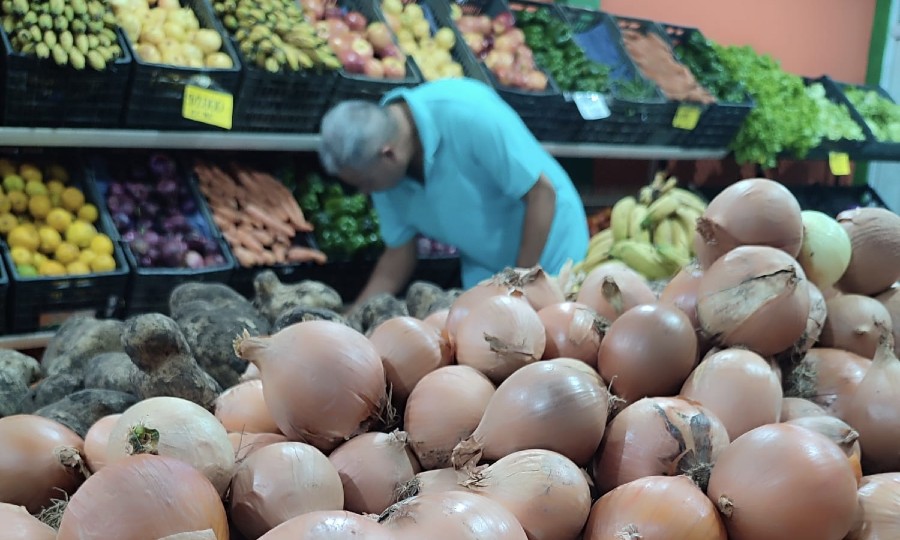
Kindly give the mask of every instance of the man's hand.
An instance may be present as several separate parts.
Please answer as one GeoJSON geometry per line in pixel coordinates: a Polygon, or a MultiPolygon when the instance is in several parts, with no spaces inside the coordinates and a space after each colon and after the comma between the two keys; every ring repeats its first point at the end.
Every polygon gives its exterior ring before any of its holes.
{"type": "Polygon", "coordinates": [[[536,183],[523,198],[526,207],[523,226],[522,241],[516,263],[519,268],[528,268],[537,265],[544,250],[555,213],[556,199],[555,187],[543,173],[536,183]]]}
{"type": "Polygon", "coordinates": [[[416,240],[412,240],[403,245],[393,248],[388,248],[381,256],[366,286],[354,303],[345,313],[350,314],[368,299],[378,294],[385,293],[396,295],[406,284],[412,275],[417,263],[416,240]]]}

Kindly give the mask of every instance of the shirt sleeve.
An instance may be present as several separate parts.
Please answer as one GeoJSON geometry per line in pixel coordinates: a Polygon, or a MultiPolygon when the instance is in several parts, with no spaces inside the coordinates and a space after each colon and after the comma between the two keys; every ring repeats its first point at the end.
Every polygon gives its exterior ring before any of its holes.
{"type": "Polygon", "coordinates": [[[373,193],[372,198],[373,204],[379,219],[380,234],[387,247],[392,248],[400,247],[414,238],[417,231],[405,217],[405,214],[393,198],[387,193],[373,193]]]}

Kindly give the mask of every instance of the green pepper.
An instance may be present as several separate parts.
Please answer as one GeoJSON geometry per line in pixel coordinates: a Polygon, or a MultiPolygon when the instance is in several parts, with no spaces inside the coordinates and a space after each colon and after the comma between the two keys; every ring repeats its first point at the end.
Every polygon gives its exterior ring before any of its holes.
{"type": "Polygon", "coordinates": [[[299,203],[304,212],[308,213],[317,211],[320,207],[318,198],[315,194],[311,193],[307,193],[301,197],[299,203]]]}
{"type": "Polygon", "coordinates": [[[344,215],[338,218],[335,222],[335,228],[343,234],[346,235],[353,234],[358,232],[359,228],[357,221],[351,216],[344,215]]]}

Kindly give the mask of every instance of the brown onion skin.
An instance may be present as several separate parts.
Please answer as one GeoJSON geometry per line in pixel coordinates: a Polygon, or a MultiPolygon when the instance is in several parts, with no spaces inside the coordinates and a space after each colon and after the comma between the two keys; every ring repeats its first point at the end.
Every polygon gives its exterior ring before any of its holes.
{"type": "Polygon", "coordinates": [[[891,317],[894,340],[894,350],[896,355],[900,356],[900,285],[895,285],[894,287],[876,297],[887,309],[891,317]]]}
{"type": "Polygon", "coordinates": [[[262,536],[259,540],[345,540],[349,538],[356,540],[396,540],[391,531],[378,523],[375,519],[344,511],[316,511],[297,516],[283,523],[262,536]]]}
{"type": "Polygon", "coordinates": [[[439,368],[450,364],[452,355],[449,344],[434,327],[412,317],[395,317],[384,322],[375,329],[369,338],[381,357],[387,381],[390,385],[392,400],[398,404],[404,404],[413,388],[425,375],[439,368]]]}
{"type": "Polygon", "coordinates": [[[820,346],[845,350],[867,358],[873,358],[879,342],[878,324],[892,328],[892,318],[887,308],[879,301],[870,297],[852,294],[846,294],[826,302],[828,314],[819,340],[820,346]]]}
{"type": "Polygon", "coordinates": [[[603,440],[593,462],[593,476],[596,487],[601,494],[643,477],[652,476],[672,476],[689,473],[703,486],[710,468],[729,443],[727,431],[719,419],[701,405],[679,398],[645,398],[627,407],[614,418],[607,427],[603,440]],[[696,433],[692,430],[691,423],[698,425],[696,433]]]}
{"type": "Polygon", "coordinates": [[[572,302],[565,302],[544,307],[538,313],[546,332],[546,342],[543,359],[548,360],[562,357],[578,359],[596,368],[597,357],[603,336],[600,326],[602,324],[592,309],[583,304],[572,302]]]}
{"type": "Polygon", "coordinates": [[[110,433],[121,415],[119,414],[111,414],[103,417],[96,421],[89,429],[85,436],[84,443],[84,448],[85,462],[92,473],[95,473],[105,466],[107,459],[107,449],[110,433]]]}
{"type": "Polygon", "coordinates": [[[863,477],[858,493],[860,508],[860,514],[859,519],[845,540],[893,540],[900,537],[900,519],[898,519],[898,506],[900,506],[900,473],[884,473],[863,477]]]}
{"type": "Polygon", "coordinates": [[[668,304],[659,303],[638,306],[626,312],[612,323],[600,347],[598,358],[598,370],[605,381],[610,381],[613,394],[630,403],[648,396],[675,395],[697,362],[697,338],[689,319],[680,309],[668,304]]]}
{"type": "Polygon", "coordinates": [[[483,539],[502,540],[526,540],[527,536],[513,514],[501,504],[481,495],[469,492],[452,491],[420,495],[402,501],[391,507],[378,519],[382,526],[391,531],[397,540],[415,540],[427,538],[438,540],[479,540],[483,539]]]}
{"type": "Polygon", "coordinates": [[[236,463],[241,462],[254,452],[269,445],[279,443],[288,442],[288,440],[283,434],[267,433],[229,433],[228,437],[231,442],[234,449],[236,463]]]}
{"type": "Polygon", "coordinates": [[[784,397],[782,402],[780,422],[787,422],[800,418],[820,416],[828,416],[828,412],[821,406],[809,400],[803,398],[789,397],[784,397]]]}
{"type": "Polygon", "coordinates": [[[30,415],[14,415],[0,418],[0,487],[0,502],[23,506],[31,513],[36,514],[55,499],[64,498],[63,493],[73,494],[85,478],[81,473],[62,464],[57,450],[64,448],[73,449],[79,453],[83,452],[83,440],[74,432],[62,424],[40,416],[30,415]]]}
{"type": "Polygon", "coordinates": [[[841,212],[836,219],[844,227],[851,239],[852,253],[849,267],[836,285],[841,291],[869,296],[882,293],[900,279],[900,216],[888,210],[880,208],[858,208],[841,212]]]}
{"type": "Polygon", "coordinates": [[[698,226],[694,241],[694,250],[702,267],[706,270],[718,259],[735,248],[746,245],[769,246],[783,251],[793,258],[799,254],[802,245],[803,227],[800,205],[791,192],[781,184],[767,179],[756,178],[743,180],[729,186],[710,202],[704,214],[698,221],[698,226]]]}
{"type": "Polygon", "coordinates": [[[583,282],[576,299],[578,303],[588,306],[604,319],[611,322],[618,318],[621,314],[638,305],[656,303],[657,297],[650,287],[646,279],[638,273],[620,262],[615,261],[602,264],[590,272],[583,282]],[[621,293],[622,305],[621,311],[616,309],[603,294],[603,283],[608,278],[613,280],[621,293]]]}
{"type": "Polygon", "coordinates": [[[636,480],[618,487],[602,497],[594,504],[583,536],[583,540],[608,540],[629,539],[652,540],[728,540],[724,526],[715,507],[702,491],[687,477],[652,476],[636,480]]]}
{"type": "Polygon", "coordinates": [[[672,303],[688,316],[695,330],[701,329],[697,313],[697,297],[703,272],[702,268],[695,262],[683,268],[676,274],[663,290],[659,298],[660,302],[672,303]]]}
{"type": "Polygon", "coordinates": [[[842,420],[829,416],[809,416],[811,417],[798,418],[785,423],[812,430],[826,437],[837,445],[847,456],[858,483],[862,478],[861,455],[861,448],[858,440],[859,433],[842,420]]]}
{"type": "Polygon", "coordinates": [[[451,467],[425,471],[418,473],[414,479],[405,487],[404,492],[405,497],[401,497],[401,500],[416,495],[438,493],[449,491],[467,491],[463,485],[468,477],[468,473],[464,471],[459,471],[451,467]]]}
{"type": "Polygon", "coordinates": [[[444,310],[439,310],[427,316],[423,321],[424,322],[439,330],[445,338],[444,332],[449,314],[449,309],[442,309],[444,310]]]}
{"type": "Polygon", "coordinates": [[[792,375],[790,395],[805,397],[824,408],[828,414],[843,418],[849,401],[871,366],[871,360],[843,350],[826,348],[813,348],[807,354],[798,368],[792,375]]]}
{"type": "Polygon", "coordinates": [[[707,493],[723,516],[730,540],[842,540],[854,523],[857,505],[857,482],[848,459],[839,447],[825,437],[804,428],[787,424],[773,424],[754,429],[734,441],[721,454],[712,472],[707,493]]]}
{"type": "Polygon", "coordinates": [[[492,278],[482,282],[463,293],[455,299],[449,310],[444,329],[452,347],[455,349],[456,343],[456,333],[461,322],[466,318],[470,311],[484,301],[495,296],[508,296],[523,297],[522,291],[510,287],[492,278]]]}
{"type": "Polygon", "coordinates": [[[229,432],[262,433],[279,433],[278,427],[266,406],[263,391],[262,381],[257,379],[240,383],[224,391],[215,401],[215,415],[229,432]]]}
{"type": "Polygon", "coordinates": [[[691,373],[681,390],[680,396],[699,403],[709,410],[723,423],[731,440],[759,426],[779,422],[783,396],[781,383],[767,361],[749,350],[728,349],[710,356],[691,373]]]}
{"type": "Polygon", "coordinates": [[[0,538],[4,540],[56,540],[56,530],[45,524],[28,513],[24,507],[5,503],[0,503],[0,523],[2,523],[3,530],[0,534],[0,538]]]}

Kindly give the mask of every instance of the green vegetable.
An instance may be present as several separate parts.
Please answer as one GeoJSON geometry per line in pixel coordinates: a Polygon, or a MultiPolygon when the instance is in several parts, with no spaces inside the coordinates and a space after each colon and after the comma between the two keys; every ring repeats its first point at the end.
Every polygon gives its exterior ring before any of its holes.
{"type": "Polygon", "coordinates": [[[846,105],[833,102],[827,97],[825,87],[820,83],[815,83],[807,86],[807,93],[816,103],[819,108],[818,124],[823,138],[832,141],[848,140],[865,141],[865,136],[862,127],[853,120],[846,105]]]}
{"type": "Polygon", "coordinates": [[[891,142],[900,142],[900,106],[875,91],[851,87],[845,87],[845,95],[863,117],[876,138],[880,141],[891,142]]]}
{"type": "Polygon", "coordinates": [[[728,103],[742,103],[745,99],[745,89],[731,77],[721,62],[712,43],[699,32],[692,32],[674,49],[678,58],[690,70],[701,85],[706,88],[720,101],[728,103]]]}

